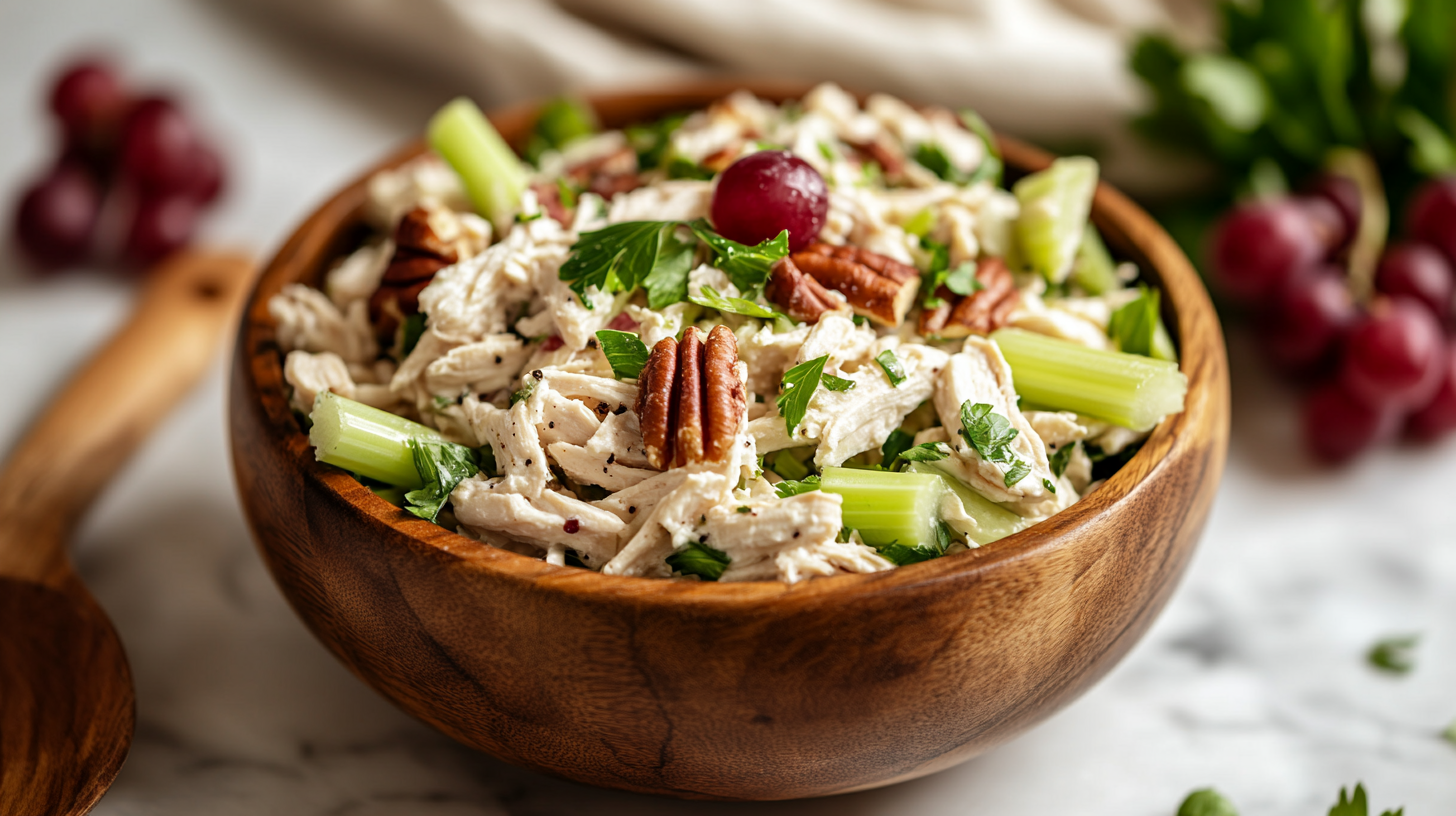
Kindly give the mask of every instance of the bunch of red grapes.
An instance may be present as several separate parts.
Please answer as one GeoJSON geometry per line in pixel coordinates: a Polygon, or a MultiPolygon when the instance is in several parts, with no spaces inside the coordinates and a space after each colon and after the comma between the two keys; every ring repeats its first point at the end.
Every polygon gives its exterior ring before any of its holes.
{"type": "Polygon", "coordinates": [[[56,270],[87,261],[119,261],[122,265],[141,269],[189,242],[202,211],[217,199],[224,183],[221,157],[171,98],[159,95],[132,95],[108,63],[87,59],[64,68],[52,87],[48,106],[61,127],[60,154],[49,171],[22,194],[15,216],[15,235],[18,245],[40,269],[56,270]]]}
{"type": "Polygon", "coordinates": [[[1409,200],[1404,238],[1386,247],[1376,270],[1368,303],[1357,302],[1344,263],[1359,226],[1362,204],[1358,186],[1346,176],[1321,176],[1301,195],[1240,205],[1227,214],[1212,235],[1211,266],[1223,293],[1255,314],[1261,349],[1278,369],[1312,386],[1302,406],[1303,435],[1309,451],[1323,461],[1338,463],[1402,434],[1417,441],[1432,440],[1456,428],[1456,348],[1451,323],[1456,286],[1456,176],[1430,180],[1409,200]]]}

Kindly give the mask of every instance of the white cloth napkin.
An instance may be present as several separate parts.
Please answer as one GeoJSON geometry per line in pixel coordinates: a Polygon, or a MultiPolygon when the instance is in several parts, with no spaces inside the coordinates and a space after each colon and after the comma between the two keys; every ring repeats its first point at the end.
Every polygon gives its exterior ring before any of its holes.
{"type": "Polygon", "coordinates": [[[488,106],[568,90],[634,87],[711,72],[808,80],[833,80],[855,89],[887,91],[911,100],[977,108],[996,128],[1054,145],[1069,143],[1101,145],[1108,174],[1135,187],[1158,186],[1158,175],[1127,136],[1125,123],[1142,99],[1137,81],[1127,70],[1127,45],[1138,31],[1150,28],[1207,29],[1207,4],[1201,0],[554,0],[253,0],[278,19],[448,79],[488,106]]]}

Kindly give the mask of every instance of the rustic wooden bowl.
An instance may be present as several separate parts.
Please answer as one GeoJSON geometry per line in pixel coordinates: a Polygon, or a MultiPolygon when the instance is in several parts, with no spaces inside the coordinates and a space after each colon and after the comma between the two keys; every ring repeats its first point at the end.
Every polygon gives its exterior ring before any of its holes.
{"type": "MultiPolygon", "coordinates": [[[[791,587],[777,582],[722,584],[603,576],[491,548],[400,512],[338,469],[318,464],[288,405],[268,299],[290,281],[316,282],[330,261],[358,240],[367,173],[317,210],[281,249],[259,282],[242,322],[231,382],[231,442],[240,494],[262,554],[287,598],[312,631],[358,676],[410,713],[467,745],[522,766],[600,786],[690,798],[773,799],[817,796],[887,785],[944,769],[1011,739],[1069,703],[1110,670],[1146,630],[1177,584],[1207,516],[1223,465],[1228,431],[1228,383],[1223,339],[1207,294],[1181,251],[1148,215],[1106,184],[1097,192],[1094,220],[1116,251],[1137,262],[1161,288],[1170,329],[1179,341],[1189,385],[1186,411],[1161,423],[1142,450],[1096,492],[1050,520],[980,549],[877,574],[818,578],[791,587]]],[[[663,92],[592,96],[606,126],[615,126],[707,103],[740,85],[717,82],[663,92]]],[[[520,142],[533,122],[534,107],[523,105],[491,117],[507,139],[520,142]]],[[[1010,139],[1001,140],[1008,166],[1024,171],[1045,166],[1048,155],[1010,139]]],[[[789,99],[806,89],[747,83],[766,98],[789,99]]],[[[421,152],[415,144],[380,165],[393,166],[421,152]]]]}

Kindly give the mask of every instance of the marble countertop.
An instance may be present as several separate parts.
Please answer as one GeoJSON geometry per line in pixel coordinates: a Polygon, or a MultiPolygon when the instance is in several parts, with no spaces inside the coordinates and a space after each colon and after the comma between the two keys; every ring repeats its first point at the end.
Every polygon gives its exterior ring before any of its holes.
{"type": "MultiPolygon", "coordinates": [[[[84,524],[74,550],[81,574],[114,620],[128,649],[137,685],[138,729],[129,760],[96,812],[105,816],[224,814],[530,814],[609,813],[955,814],[1129,816],[1170,814],[1193,787],[1217,786],[1246,816],[1324,814],[1340,786],[1363,780],[1377,808],[1405,805],[1412,816],[1456,813],[1456,748],[1438,736],[1456,715],[1456,439],[1434,449],[1387,449],[1341,472],[1314,471],[1298,451],[1291,397],[1262,372],[1244,337],[1232,337],[1235,421],[1228,470],[1200,551],[1166,612],[1118,669],[1075,704],[1016,742],[952,770],[892,788],[824,800],[756,805],[686,803],[604,791],[534,775],[464,749],[402,714],[349,675],[312,638],[287,607],[256,556],[234,495],[224,437],[222,362],[119,477],[84,524]],[[1383,635],[1421,632],[1417,670],[1402,679],[1374,673],[1362,656],[1383,635]]],[[[140,78],[174,80],[225,142],[234,163],[232,194],[209,224],[208,239],[267,251],[332,188],[410,134],[449,93],[346,61],[268,29],[235,7],[182,0],[54,0],[0,7],[0,118],[0,189],[11,191],[45,159],[51,138],[39,113],[45,79],[64,52],[93,43],[114,44],[140,78]]],[[[0,403],[0,451],[7,450],[52,391],[125,315],[131,294],[122,281],[85,275],[34,283],[7,253],[0,265],[0,366],[7,395],[0,403]]]]}

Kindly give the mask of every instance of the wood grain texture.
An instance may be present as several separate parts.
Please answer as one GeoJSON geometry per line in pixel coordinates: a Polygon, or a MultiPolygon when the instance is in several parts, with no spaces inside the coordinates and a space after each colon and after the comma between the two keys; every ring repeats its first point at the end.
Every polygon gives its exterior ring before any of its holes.
{"type": "MultiPolygon", "coordinates": [[[[545,563],[483,545],[398,511],[337,469],[318,464],[289,410],[268,298],[288,282],[317,280],[331,259],[356,240],[366,175],[317,211],[289,240],[264,274],[239,332],[230,402],[234,463],[242,500],[262,553],[284,594],[317,636],[361,678],[411,713],[464,743],[511,762],[595,785],[693,798],[774,799],[822,795],[880,786],[938,771],[1007,741],[1070,702],[1106,673],[1141,636],[1170,595],[1194,547],[1218,483],[1227,442],[1228,384],[1222,336],[1206,292],[1176,245],[1146,214],[1105,184],[1097,193],[1094,219],[1116,251],[1138,262],[1163,289],[1169,328],[1179,340],[1190,388],[1185,412],[1160,424],[1142,451],[1108,482],[1074,507],[1032,528],[983,548],[882,573],[816,579],[792,586],[772,582],[721,584],[615,577],[545,563]]],[[[742,83],[709,83],[667,92],[593,97],[608,127],[704,104],[742,83]]],[[[529,105],[491,117],[509,140],[520,142],[534,117],[529,105]]],[[[1049,156],[1012,140],[1002,141],[1009,166],[1028,171],[1046,165],[1049,156]]],[[[764,96],[784,100],[805,88],[746,84],[764,96]]],[[[420,152],[417,144],[382,163],[388,167],[420,152]]]]}
{"type": "Polygon", "coordinates": [[[0,814],[81,814],[90,810],[112,782],[126,755],[134,727],[134,692],[123,648],[111,623],[72,570],[64,546],[92,501],[148,434],[207,369],[252,280],[250,261],[233,254],[183,253],[156,269],[131,318],[45,409],[0,472],[0,814]]]}

